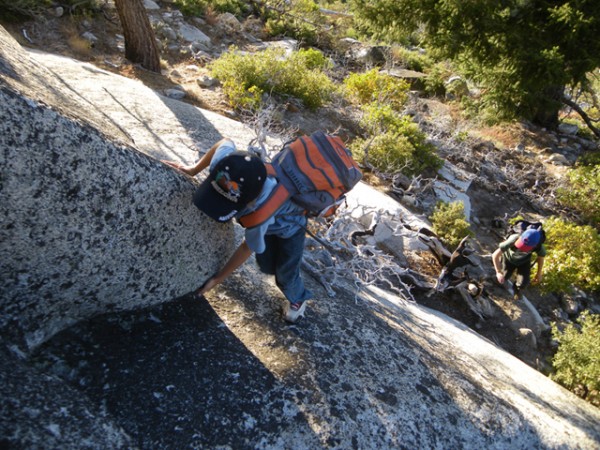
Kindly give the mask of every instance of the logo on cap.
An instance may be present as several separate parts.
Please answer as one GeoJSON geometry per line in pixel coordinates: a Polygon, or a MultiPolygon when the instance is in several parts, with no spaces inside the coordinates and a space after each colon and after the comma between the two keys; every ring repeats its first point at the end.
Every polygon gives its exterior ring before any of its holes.
{"type": "Polygon", "coordinates": [[[235,181],[231,180],[228,172],[224,171],[219,171],[216,175],[214,179],[211,183],[214,189],[220,194],[232,202],[237,203],[241,196],[240,185],[235,181]]]}

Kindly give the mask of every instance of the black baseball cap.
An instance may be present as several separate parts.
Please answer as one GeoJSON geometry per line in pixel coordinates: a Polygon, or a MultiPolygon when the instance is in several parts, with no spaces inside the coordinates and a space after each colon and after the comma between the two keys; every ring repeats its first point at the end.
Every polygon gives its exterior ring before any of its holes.
{"type": "Polygon", "coordinates": [[[266,167],[260,158],[243,151],[235,151],[219,161],[210,172],[208,177],[203,181],[194,194],[193,201],[198,208],[213,219],[219,222],[227,222],[251,202],[255,200],[260,194],[267,176],[266,167]]]}

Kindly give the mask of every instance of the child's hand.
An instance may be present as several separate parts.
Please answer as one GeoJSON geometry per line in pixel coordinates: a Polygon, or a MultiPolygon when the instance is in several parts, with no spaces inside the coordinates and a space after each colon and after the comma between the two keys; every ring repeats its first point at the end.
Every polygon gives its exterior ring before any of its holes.
{"type": "Polygon", "coordinates": [[[164,163],[188,175],[192,176],[194,175],[193,171],[193,167],[187,166],[176,162],[164,160],[160,160],[164,163]]]}
{"type": "Polygon", "coordinates": [[[496,276],[498,283],[503,284],[505,280],[505,279],[504,275],[500,272],[496,272],[496,276]]]}
{"type": "Polygon", "coordinates": [[[206,281],[195,293],[198,297],[202,296],[209,291],[218,284],[219,284],[219,281],[213,277],[212,277],[206,281]]]}

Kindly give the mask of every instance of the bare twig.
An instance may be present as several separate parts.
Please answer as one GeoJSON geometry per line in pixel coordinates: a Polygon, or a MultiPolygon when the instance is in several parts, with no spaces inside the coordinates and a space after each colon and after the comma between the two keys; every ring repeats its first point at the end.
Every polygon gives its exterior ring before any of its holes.
{"type": "MultiPolygon", "coordinates": [[[[329,295],[333,295],[335,288],[342,287],[336,284],[342,280],[349,280],[356,288],[355,295],[357,299],[361,290],[370,285],[375,285],[393,292],[401,298],[407,301],[415,301],[412,291],[413,286],[429,287],[428,283],[418,282],[419,274],[407,268],[401,267],[392,255],[388,254],[369,241],[359,241],[357,236],[367,236],[377,225],[384,216],[391,220],[400,221],[388,213],[372,210],[367,213],[372,215],[370,224],[366,230],[353,216],[353,211],[347,209],[338,212],[335,218],[328,222],[322,221],[313,221],[311,235],[315,237],[307,243],[306,259],[309,273],[327,289],[329,295]]],[[[396,233],[402,225],[400,222],[394,231],[396,233]]]]}
{"type": "MultiPolygon", "coordinates": [[[[592,120],[578,104],[565,96],[563,96],[561,101],[570,107],[578,113],[584,121],[588,127],[594,134],[598,138],[600,138],[600,130],[593,125],[592,120]]],[[[596,121],[598,120],[593,120],[596,121]]]]}

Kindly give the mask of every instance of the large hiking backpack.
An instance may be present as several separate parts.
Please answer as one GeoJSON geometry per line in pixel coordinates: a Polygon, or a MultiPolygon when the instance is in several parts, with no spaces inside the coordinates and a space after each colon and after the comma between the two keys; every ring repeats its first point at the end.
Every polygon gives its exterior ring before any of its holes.
{"type": "Polygon", "coordinates": [[[284,145],[281,151],[274,156],[270,164],[266,164],[268,173],[276,177],[279,183],[267,200],[255,211],[238,219],[240,224],[248,229],[262,224],[272,216],[289,197],[294,202],[304,208],[309,215],[325,217],[330,216],[345,199],[345,194],[353,188],[362,178],[362,173],[339,137],[327,135],[320,131],[308,136],[302,136],[284,145]]]}

